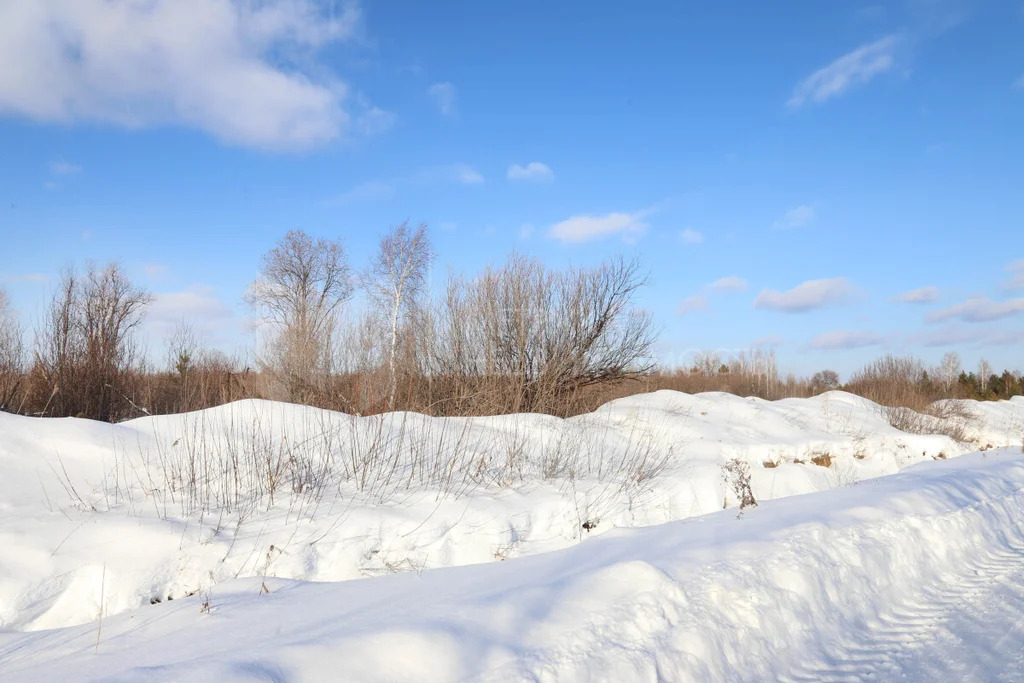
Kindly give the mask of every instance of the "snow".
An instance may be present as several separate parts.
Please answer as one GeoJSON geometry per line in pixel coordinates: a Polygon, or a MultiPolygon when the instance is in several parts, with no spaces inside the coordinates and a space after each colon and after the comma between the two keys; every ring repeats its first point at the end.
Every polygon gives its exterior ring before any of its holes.
{"type": "Polygon", "coordinates": [[[245,401],[186,415],[146,418],[116,425],[0,416],[0,679],[353,679],[357,680],[764,679],[820,680],[907,671],[923,676],[972,674],[993,680],[1024,645],[1018,614],[1004,605],[1021,605],[1024,400],[965,405],[978,416],[966,445],[941,435],[910,435],[889,427],[877,405],[843,392],[774,402],[717,394],[656,393],[614,401],[591,414],[566,420],[537,415],[443,419],[404,413],[366,419],[267,401],[245,401]],[[738,496],[723,475],[724,463],[746,462],[759,507],[737,511],[738,496]],[[992,656],[971,670],[955,652],[973,653],[969,624],[992,656]],[[927,632],[921,643],[943,643],[944,658],[906,645],[927,632]],[[991,615],[979,631],[974,613],[991,615]]]}

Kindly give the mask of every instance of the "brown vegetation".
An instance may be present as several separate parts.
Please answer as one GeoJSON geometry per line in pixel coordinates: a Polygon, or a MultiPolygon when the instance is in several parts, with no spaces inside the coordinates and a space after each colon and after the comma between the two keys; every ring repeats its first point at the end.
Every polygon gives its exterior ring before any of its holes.
{"type": "Polygon", "coordinates": [[[166,341],[166,366],[154,369],[138,352],[134,336],[151,296],[131,283],[116,264],[65,272],[28,356],[23,331],[0,291],[0,410],[40,416],[78,416],[114,421],[142,415],[190,411],[245,398],[284,400],[366,415],[395,409],[437,415],[481,415],[534,412],[565,416],[591,411],[612,399],[663,389],[692,393],[719,391],[768,399],[811,396],[834,389],[850,391],[880,404],[891,425],[908,432],[941,432],[962,440],[971,415],[954,398],[995,399],[1024,393],[1024,379],[1008,370],[997,376],[983,360],[977,374],[963,371],[957,354],[947,354],[938,368],[927,368],[918,358],[885,356],[866,366],[842,386],[836,373],[826,369],[807,378],[779,374],[773,351],[756,349],[724,358],[715,352],[698,353],[690,367],[670,371],[656,367],[650,353],[656,333],[649,315],[635,306],[635,296],[647,281],[637,262],[617,259],[592,267],[556,271],[535,260],[517,254],[471,278],[451,273],[441,291],[432,295],[425,283],[432,252],[425,226],[414,229],[403,223],[385,235],[369,268],[354,282],[342,243],[291,231],[263,257],[260,276],[245,298],[263,322],[262,342],[251,364],[206,347],[187,323],[180,324],[166,341]],[[356,314],[342,315],[358,284],[368,305],[356,314]]]}

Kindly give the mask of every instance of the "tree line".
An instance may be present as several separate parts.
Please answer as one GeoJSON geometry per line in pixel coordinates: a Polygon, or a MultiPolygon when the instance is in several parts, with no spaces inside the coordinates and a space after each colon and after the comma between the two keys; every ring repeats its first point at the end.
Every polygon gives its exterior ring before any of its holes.
{"type": "Polygon", "coordinates": [[[189,322],[183,320],[166,341],[166,362],[162,368],[139,352],[138,331],[153,296],[130,281],[118,264],[64,270],[45,317],[29,345],[5,297],[0,296],[0,410],[40,416],[76,416],[111,421],[142,415],[192,410],[246,397],[282,400],[365,414],[395,409],[441,414],[493,414],[511,412],[571,413],[584,392],[648,374],[654,367],[649,355],[656,333],[650,316],[635,305],[635,296],[647,279],[637,262],[614,258],[594,267],[553,270],[537,260],[514,254],[499,266],[490,266],[471,278],[451,273],[440,292],[431,292],[427,282],[433,254],[426,226],[403,223],[384,235],[370,264],[353,271],[342,242],[291,230],[261,259],[259,275],[244,297],[260,323],[258,344],[248,364],[207,347],[189,322]],[[355,313],[346,306],[357,292],[363,292],[365,305],[355,313]]]}
{"type": "Polygon", "coordinates": [[[469,277],[450,272],[435,292],[428,281],[434,256],[427,228],[404,223],[387,231],[367,266],[353,270],[342,242],[291,230],[261,258],[258,278],[249,286],[244,299],[260,323],[257,345],[247,358],[233,358],[208,346],[188,321],[181,321],[165,341],[165,358],[158,362],[141,353],[138,334],[153,295],[132,282],[118,264],[65,269],[44,317],[29,340],[0,289],[0,410],[38,416],[78,416],[107,421],[205,408],[243,398],[281,400],[362,414],[403,409],[437,415],[484,415],[534,411],[563,416],[588,411],[613,398],[660,389],[727,392],[770,399],[808,396],[842,388],[880,403],[925,412],[941,398],[1005,399],[1024,393],[1024,376],[1008,370],[996,373],[984,359],[975,370],[963,369],[958,355],[951,352],[934,368],[913,357],[883,356],[840,383],[838,374],[827,369],[807,378],[780,374],[773,351],[757,349],[725,358],[712,351],[697,353],[692,366],[672,371],[657,367],[650,353],[657,333],[649,314],[636,306],[636,296],[647,280],[637,261],[616,258],[594,266],[556,270],[518,253],[469,277]],[[364,296],[361,308],[348,305],[358,292],[364,296]]]}

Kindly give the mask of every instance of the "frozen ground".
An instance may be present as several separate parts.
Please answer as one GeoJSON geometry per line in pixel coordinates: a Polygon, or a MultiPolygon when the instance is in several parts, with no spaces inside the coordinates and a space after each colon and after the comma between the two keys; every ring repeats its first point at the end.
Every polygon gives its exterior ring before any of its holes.
{"type": "Polygon", "coordinates": [[[113,426],[78,420],[36,420],[0,414],[0,679],[69,678],[443,680],[473,679],[890,680],[899,673],[922,680],[1021,680],[1024,466],[1020,452],[1024,401],[968,405],[978,415],[963,444],[941,435],[909,435],[890,428],[876,405],[838,391],[814,399],[768,402],[725,395],[663,392],[613,402],[591,415],[564,421],[536,415],[445,421],[415,415],[357,418],[281,404],[247,401],[196,414],[145,419],[113,426]],[[745,470],[760,506],[736,515],[745,470]],[[874,479],[917,463],[907,473],[874,479]]]}

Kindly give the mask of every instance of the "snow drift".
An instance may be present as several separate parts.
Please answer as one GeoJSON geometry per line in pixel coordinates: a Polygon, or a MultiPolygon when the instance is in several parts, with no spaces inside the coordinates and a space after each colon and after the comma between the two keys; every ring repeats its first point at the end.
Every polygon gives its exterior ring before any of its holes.
{"type": "Polygon", "coordinates": [[[732,510],[642,529],[614,530],[568,549],[509,561],[336,583],[243,579],[224,583],[207,594],[143,608],[94,624],[49,631],[0,634],[0,671],[7,679],[208,680],[510,681],[515,680],[857,680],[908,676],[910,680],[1021,680],[1024,638],[1016,606],[1024,603],[1024,459],[1017,448],[918,465],[906,472],[834,491],[776,500],[738,515],[732,510]],[[991,641],[973,651],[965,669],[931,644],[940,625],[977,609],[993,610],[1010,621],[977,620],[990,628],[991,641]],[[1012,587],[1015,603],[1003,609],[998,587],[1012,587]]]}
{"type": "Polygon", "coordinates": [[[1021,447],[1024,400],[967,405],[978,416],[969,427],[971,443],[957,443],[947,436],[906,434],[889,426],[876,404],[842,392],[772,402],[717,393],[693,396],[665,391],[615,401],[590,414],[564,420],[541,415],[441,419],[406,413],[364,418],[280,403],[244,401],[196,413],[141,419],[115,425],[73,419],[43,420],[0,414],[0,629],[32,631],[83,624],[122,612],[203,593],[243,578],[334,581],[489,562],[566,548],[612,529],[654,525],[736,507],[744,495],[743,477],[749,475],[749,492],[759,501],[840,487],[899,470],[914,463],[948,458],[981,448],[1021,447]]]}

